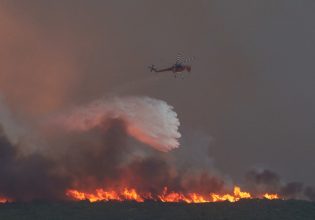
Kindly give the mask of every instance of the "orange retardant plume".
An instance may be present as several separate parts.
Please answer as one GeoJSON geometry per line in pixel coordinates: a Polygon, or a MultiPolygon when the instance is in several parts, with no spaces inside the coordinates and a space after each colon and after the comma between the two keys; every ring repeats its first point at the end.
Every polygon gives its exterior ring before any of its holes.
{"type": "MultiPolygon", "coordinates": [[[[240,187],[235,186],[232,194],[220,194],[212,193],[208,195],[203,195],[194,192],[190,193],[185,193],[170,191],[169,192],[167,187],[164,187],[163,191],[159,194],[154,196],[150,193],[137,193],[136,189],[130,188],[125,188],[122,190],[114,191],[116,190],[111,190],[107,191],[103,189],[96,189],[94,193],[88,193],[72,189],[67,190],[66,194],[70,199],[77,200],[87,200],[91,202],[104,201],[112,201],[110,200],[119,201],[130,201],[143,202],[146,200],[151,200],[163,202],[174,202],[195,203],[218,202],[223,201],[236,202],[242,199],[253,199],[250,193],[241,191],[240,187]]],[[[271,194],[266,193],[262,197],[266,199],[279,199],[279,196],[276,194],[271,194]]]]}

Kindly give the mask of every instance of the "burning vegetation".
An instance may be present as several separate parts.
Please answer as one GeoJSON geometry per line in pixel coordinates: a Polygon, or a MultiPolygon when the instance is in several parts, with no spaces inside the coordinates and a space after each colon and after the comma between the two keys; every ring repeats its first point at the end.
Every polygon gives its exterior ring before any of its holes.
{"type": "MultiPolygon", "coordinates": [[[[300,183],[283,183],[277,175],[269,170],[251,171],[247,174],[243,185],[247,192],[243,191],[237,186],[230,190],[233,184],[207,163],[200,163],[208,158],[207,154],[203,152],[197,155],[199,159],[187,165],[194,155],[179,147],[178,139],[181,135],[178,131],[179,122],[173,108],[163,101],[139,97],[135,98],[127,98],[96,102],[90,105],[76,109],[69,113],[56,116],[38,129],[36,137],[41,136],[34,144],[39,148],[28,148],[29,142],[25,143],[22,140],[14,144],[7,136],[4,131],[0,131],[0,203],[15,201],[50,200],[87,200],[91,202],[102,201],[133,201],[142,202],[146,201],[196,203],[227,201],[234,202],[244,199],[262,198],[269,199],[307,199],[314,200],[315,190],[300,183]]],[[[193,143],[194,153],[199,151],[199,143],[193,143]]]]}
{"type": "MultiPolygon", "coordinates": [[[[120,201],[125,201],[129,200],[139,202],[143,202],[147,200],[150,200],[162,202],[176,202],[195,203],[218,202],[223,201],[236,202],[242,199],[253,199],[250,193],[241,191],[240,187],[235,186],[232,194],[221,194],[211,193],[208,195],[202,195],[198,193],[187,193],[185,194],[177,192],[169,191],[166,186],[160,194],[154,195],[150,192],[146,193],[138,193],[135,189],[131,189],[125,188],[123,190],[117,191],[114,190],[106,191],[102,189],[96,189],[94,193],[87,193],[72,189],[68,190],[66,194],[70,198],[76,200],[87,200],[91,202],[104,201],[113,201],[111,200],[120,201]]],[[[271,200],[274,199],[280,199],[277,194],[269,194],[267,193],[259,198],[263,198],[271,200]]]]}

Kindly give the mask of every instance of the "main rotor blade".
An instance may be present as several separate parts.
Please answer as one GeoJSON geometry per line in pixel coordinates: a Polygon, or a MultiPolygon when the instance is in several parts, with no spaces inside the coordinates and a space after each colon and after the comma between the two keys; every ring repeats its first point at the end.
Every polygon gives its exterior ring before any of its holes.
{"type": "Polygon", "coordinates": [[[184,59],[181,53],[178,53],[177,56],[176,60],[176,64],[180,64],[184,62],[184,59]]]}
{"type": "Polygon", "coordinates": [[[183,63],[187,63],[191,62],[195,59],[194,55],[193,57],[188,57],[184,59],[183,63]]]}
{"type": "Polygon", "coordinates": [[[177,54],[176,64],[180,64],[192,62],[195,58],[194,56],[192,57],[182,57],[184,56],[180,53],[177,54]]]}

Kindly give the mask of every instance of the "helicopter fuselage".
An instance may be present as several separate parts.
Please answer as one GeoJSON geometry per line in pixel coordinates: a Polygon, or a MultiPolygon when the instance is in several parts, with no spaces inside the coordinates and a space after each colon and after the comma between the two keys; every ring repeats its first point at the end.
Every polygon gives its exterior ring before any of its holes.
{"type": "Polygon", "coordinates": [[[191,66],[185,65],[178,65],[176,64],[168,68],[162,69],[157,69],[153,68],[152,70],[156,72],[165,72],[170,71],[174,73],[178,73],[186,71],[185,70],[189,72],[191,71],[191,66]]]}

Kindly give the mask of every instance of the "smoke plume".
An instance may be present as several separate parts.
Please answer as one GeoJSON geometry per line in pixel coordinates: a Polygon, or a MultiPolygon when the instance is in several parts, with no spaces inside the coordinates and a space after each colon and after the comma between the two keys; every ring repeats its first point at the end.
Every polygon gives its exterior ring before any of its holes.
{"type": "Polygon", "coordinates": [[[279,194],[281,198],[290,199],[306,199],[314,201],[314,188],[308,186],[304,186],[304,184],[300,182],[286,182],[282,180],[278,174],[274,172],[267,169],[261,170],[252,170],[247,173],[245,177],[246,182],[246,186],[253,192],[258,193],[258,194],[266,191],[279,194]]]}
{"type": "Polygon", "coordinates": [[[55,173],[54,172],[55,163],[39,154],[35,153],[26,157],[19,157],[18,152],[18,146],[11,143],[1,128],[0,129],[0,177],[1,175],[0,184],[0,196],[4,196],[19,201],[24,201],[38,199],[44,199],[48,200],[53,199],[61,199],[63,196],[63,191],[68,182],[67,177],[62,177],[55,173]]]}
{"type": "Polygon", "coordinates": [[[98,187],[108,189],[120,189],[127,186],[134,188],[141,192],[149,192],[155,195],[163,191],[166,185],[170,191],[190,192],[194,190],[202,193],[219,192],[224,190],[226,181],[205,169],[179,166],[174,159],[172,154],[166,154],[159,151],[169,151],[179,146],[177,138],[181,137],[178,131],[179,124],[176,114],[168,104],[162,101],[146,97],[129,97],[127,98],[114,98],[107,101],[103,100],[95,102],[84,107],[76,108],[66,114],[60,114],[50,120],[48,124],[51,129],[41,133],[41,140],[37,142],[43,144],[39,149],[35,148],[27,154],[19,154],[24,145],[23,141],[13,144],[7,137],[5,133],[1,131],[0,142],[0,195],[18,201],[29,201],[35,199],[66,199],[65,191],[71,188],[86,190],[94,190],[98,187]],[[145,148],[141,145],[148,145],[152,148],[145,148]]]}
{"type": "MultiPolygon", "coordinates": [[[[164,192],[166,186],[169,192],[179,192],[188,194],[194,192],[204,195],[208,195],[212,193],[225,193],[230,190],[229,181],[213,170],[209,162],[207,146],[199,149],[205,151],[197,153],[199,162],[193,162],[191,153],[187,154],[183,153],[184,147],[170,153],[164,152],[177,148],[179,144],[178,139],[180,135],[178,131],[179,122],[176,114],[171,107],[163,101],[145,97],[117,97],[106,100],[100,100],[85,106],[73,109],[67,113],[59,113],[43,123],[49,129],[39,132],[36,137],[40,137],[36,143],[39,147],[30,149],[26,147],[30,142],[25,143],[25,138],[13,142],[5,131],[0,130],[0,196],[17,201],[30,201],[35,199],[54,200],[63,200],[68,199],[66,192],[70,189],[76,189],[86,192],[92,192],[98,188],[118,191],[126,187],[136,189],[138,193],[145,194],[149,192],[152,199],[158,199],[158,195],[164,192]],[[20,151],[28,151],[27,155],[20,151]]],[[[276,173],[268,170],[252,170],[246,176],[247,181],[242,187],[257,195],[261,195],[266,191],[279,194],[283,198],[304,198],[314,200],[314,188],[306,187],[296,182],[284,183],[276,173]]],[[[189,145],[196,145],[196,143],[189,143],[189,145]]]]}
{"type": "Polygon", "coordinates": [[[126,186],[137,189],[140,192],[150,192],[154,195],[162,191],[165,186],[174,191],[189,192],[192,190],[197,190],[207,193],[214,192],[218,192],[224,189],[224,180],[217,176],[215,176],[205,170],[198,169],[193,173],[192,168],[188,169],[177,166],[169,155],[145,148],[139,148],[139,143],[131,140],[129,136],[128,125],[125,120],[117,118],[105,119],[99,126],[93,129],[80,133],[73,134],[70,140],[64,140],[62,149],[65,153],[61,154],[58,159],[63,166],[57,169],[63,169],[67,176],[72,176],[72,183],[70,187],[85,190],[93,190],[97,188],[114,189],[121,189],[126,186]]]}

